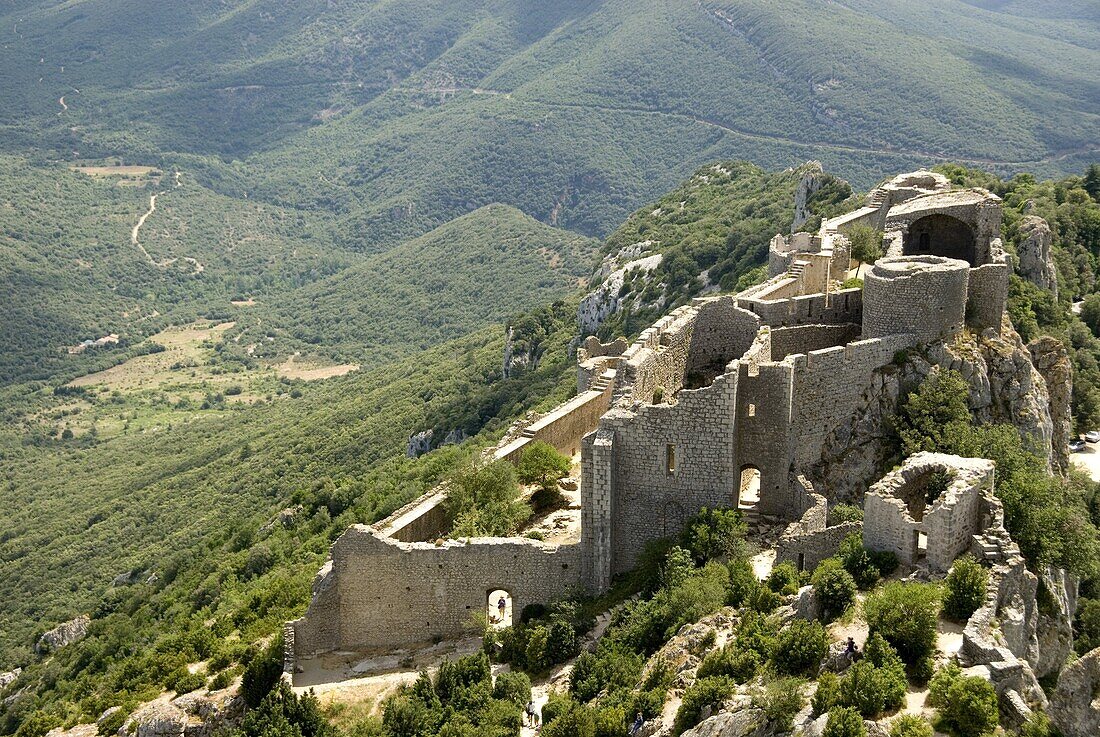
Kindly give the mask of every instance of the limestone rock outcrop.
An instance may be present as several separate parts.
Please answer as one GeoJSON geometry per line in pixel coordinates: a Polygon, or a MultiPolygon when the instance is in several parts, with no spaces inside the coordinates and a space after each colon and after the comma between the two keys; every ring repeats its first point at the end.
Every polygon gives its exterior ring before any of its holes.
{"type": "Polygon", "coordinates": [[[683,737],[762,737],[769,732],[766,717],[762,709],[754,708],[746,708],[737,711],[723,712],[703,721],[691,729],[683,733],[683,737]]]}
{"type": "Polygon", "coordinates": [[[811,197],[821,189],[832,178],[825,174],[821,163],[817,161],[810,161],[798,168],[803,173],[795,191],[795,197],[794,216],[791,227],[791,233],[798,231],[809,219],[811,215],[808,204],[811,197]]]}
{"type": "Polygon", "coordinates": [[[1100,647],[1091,651],[1063,669],[1059,676],[1056,688],[1050,700],[1048,712],[1052,721],[1066,737],[1092,737],[1100,733],[1100,699],[1096,696],[1100,689],[1100,647]]]}
{"type": "Polygon", "coordinates": [[[47,654],[67,645],[79,641],[85,637],[90,623],[90,616],[82,615],[59,625],[41,636],[35,646],[35,652],[39,654],[47,654]]]}
{"type": "Polygon", "coordinates": [[[431,450],[431,446],[433,435],[433,430],[428,429],[410,435],[407,444],[406,457],[411,458],[416,458],[431,450]]]}
{"type": "Polygon", "coordinates": [[[1019,261],[1018,272],[1022,277],[1043,288],[1051,290],[1057,300],[1057,289],[1056,270],[1051,256],[1052,234],[1050,227],[1046,220],[1033,214],[1023,217],[1019,225],[1019,239],[1017,245],[1017,254],[1019,261]]]}
{"type": "Polygon", "coordinates": [[[209,692],[201,690],[181,695],[171,700],[163,696],[138,708],[125,722],[118,734],[122,737],[210,737],[237,725],[244,714],[245,708],[244,700],[239,694],[239,683],[228,688],[209,692]]]}
{"type": "Polygon", "coordinates": [[[1030,342],[1028,347],[1033,363],[1046,384],[1049,401],[1052,429],[1052,452],[1051,459],[1054,470],[1063,476],[1068,472],[1070,463],[1068,448],[1068,444],[1072,437],[1073,422],[1071,411],[1072,379],[1072,366],[1066,349],[1062,342],[1052,337],[1043,336],[1030,342]]]}
{"type": "Polygon", "coordinates": [[[16,680],[23,670],[17,667],[15,670],[0,673],[0,691],[2,691],[9,685],[16,680]]]}
{"type": "Polygon", "coordinates": [[[647,279],[649,273],[660,265],[662,258],[661,253],[642,257],[642,253],[653,244],[648,240],[625,248],[613,256],[606,257],[597,273],[596,278],[602,278],[601,283],[583,298],[578,308],[578,324],[581,335],[593,334],[606,319],[620,310],[622,306],[622,298],[620,294],[628,272],[635,271],[641,273],[643,279],[647,279]]]}

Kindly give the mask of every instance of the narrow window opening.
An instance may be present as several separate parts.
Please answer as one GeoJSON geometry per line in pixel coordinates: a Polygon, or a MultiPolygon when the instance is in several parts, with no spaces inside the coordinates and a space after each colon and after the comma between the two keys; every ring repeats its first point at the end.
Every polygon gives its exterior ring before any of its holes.
{"type": "Polygon", "coordinates": [[[798,555],[797,564],[797,568],[799,572],[803,572],[805,569],[805,553],[800,552],[798,555]]]}
{"type": "Polygon", "coordinates": [[[747,417],[756,417],[756,407],[754,403],[750,403],[748,406],[747,417]]]}
{"type": "Polygon", "coordinates": [[[668,444],[666,447],[666,470],[667,474],[672,475],[676,474],[677,464],[676,448],[675,444],[668,444]]]}

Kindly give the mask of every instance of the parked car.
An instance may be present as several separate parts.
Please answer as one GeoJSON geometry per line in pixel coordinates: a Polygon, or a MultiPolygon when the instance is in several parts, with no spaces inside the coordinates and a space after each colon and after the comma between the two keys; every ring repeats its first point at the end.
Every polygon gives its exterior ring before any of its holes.
{"type": "Polygon", "coordinates": [[[1085,438],[1088,442],[1093,443],[1100,442],[1100,430],[1092,430],[1085,433],[1085,438]]]}
{"type": "Polygon", "coordinates": [[[1072,452],[1079,452],[1084,450],[1086,446],[1085,440],[1078,439],[1074,439],[1069,442],[1069,450],[1072,452]]]}

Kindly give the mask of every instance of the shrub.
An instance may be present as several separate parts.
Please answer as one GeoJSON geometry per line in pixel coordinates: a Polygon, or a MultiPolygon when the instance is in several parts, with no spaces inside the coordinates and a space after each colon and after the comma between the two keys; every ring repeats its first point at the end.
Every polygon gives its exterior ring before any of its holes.
{"type": "Polygon", "coordinates": [[[708,706],[715,707],[723,701],[733,692],[735,685],[731,679],[720,676],[705,678],[700,678],[685,690],[679,709],[676,714],[672,730],[674,735],[678,735],[697,724],[700,720],[704,708],[708,706]]]}
{"type": "Polygon", "coordinates": [[[753,611],[764,614],[770,613],[776,610],[782,603],[781,597],[767,587],[761,584],[756,587],[750,594],[745,604],[753,611]]]}
{"type": "MultiPolygon", "coordinates": [[[[235,734],[239,737],[298,737],[331,737],[335,731],[322,714],[318,701],[311,693],[299,697],[293,693],[288,685],[280,682],[263,700],[258,707],[247,712],[235,734]]],[[[416,734],[412,732],[391,732],[394,737],[416,734]]]]}
{"type": "Polygon", "coordinates": [[[835,526],[846,522],[863,521],[864,517],[863,509],[854,505],[840,503],[828,510],[827,523],[830,526],[835,526]]]}
{"type": "Polygon", "coordinates": [[[953,682],[961,676],[961,670],[957,664],[950,662],[935,672],[929,684],[929,693],[927,699],[928,705],[938,708],[944,707],[946,703],[948,690],[953,682]]]}
{"type": "Polygon", "coordinates": [[[889,642],[907,664],[914,665],[932,654],[935,648],[937,626],[939,610],[939,593],[935,587],[921,583],[892,581],[880,590],[868,596],[863,605],[863,610],[871,634],[878,633],[889,642]]]}
{"type": "Polygon", "coordinates": [[[864,548],[861,537],[857,532],[847,536],[842,542],[838,550],[837,556],[841,561],[845,569],[850,573],[860,589],[868,589],[874,586],[881,577],[881,571],[875,564],[871,554],[864,548]]]}
{"type": "Polygon", "coordinates": [[[838,559],[831,558],[823,561],[814,572],[811,579],[815,594],[822,607],[824,614],[828,617],[837,616],[842,613],[855,601],[857,590],[857,585],[851,574],[844,568],[838,559]]]}
{"type": "Polygon", "coordinates": [[[791,562],[784,562],[775,566],[772,571],[767,580],[768,589],[781,595],[789,595],[797,592],[800,584],[800,577],[798,571],[791,562]]]}
{"type": "Polygon", "coordinates": [[[815,672],[828,649],[828,641],[823,627],[820,622],[797,619],[779,633],[774,656],[775,665],[780,672],[792,675],[815,672]]]}
{"type": "MultiPolygon", "coordinates": [[[[1034,711],[1027,721],[1018,729],[1019,737],[1060,737],[1060,732],[1052,725],[1048,716],[1042,712],[1034,711]]],[[[923,737],[923,735],[919,735],[916,737],[923,737]]]]}
{"type": "Polygon", "coordinates": [[[726,604],[739,608],[745,605],[756,590],[760,585],[750,562],[744,558],[732,560],[728,565],[730,577],[729,588],[726,604]]]}
{"type": "Polygon", "coordinates": [[[269,646],[259,653],[254,655],[247,664],[242,675],[241,692],[245,702],[249,707],[256,708],[280,680],[283,666],[283,638],[279,636],[273,640],[269,646]]]}
{"type": "Polygon", "coordinates": [[[891,726],[889,737],[933,737],[934,730],[931,724],[922,717],[914,714],[906,714],[898,717],[891,726]]]}
{"type": "Polygon", "coordinates": [[[735,645],[741,648],[754,651],[764,660],[770,659],[775,650],[776,644],[776,624],[761,614],[753,611],[743,613],[738,630],[735,645]]]}
{"type": "Polygon", "coordinates": [[[545,737],[596,737],[596,727],[595,718],[592,710],[586,707],[577,705],[570,710],[546,723],[541,733],[545,737]]]}
{"type": "Polygon", "coordinates": [[[998,702],[996,693],[992,685],[983,678],[975,676],[958,676],[948,687],[944,704],[939,713],[944,726],[959,737],[979,737],[992,731],[998,725],[998,702]]]}
{"type": "Polygon", "coordinates": [[[37,710],[29,715],[20,725],[18,729],[15,733],[15,737],[43,737],[52,729],[60,725],[61,721],[57,716],[41,710],[37,710]]]}
{"type": "Polygon", "coordinates": [[[695,565],[689,551],[679,546],[674,546],[669,550],[661,571],[661,578],[662,586],[670,589],[678,586],[685,582],[695,571],[695,565]]]}
{"type": "Polygon", "coordinates": [[[950,619],[961,622],[967,620],[981,606],[984,601],[988,584],[988,572],[972,557],[968,555],[956,560],[946,578],[943,612],[950,619]]]}
{"type": "Polygon", "coordinates": [[[754,677],[763,663],[763,659],[756,651],[743,648],[735,641],[709,653],[702,661],[697,674],[699,678],[714,676],[727,676],[739,684],[745,683],[754,677]]]}
{"type": "Polygon", "coordinates": [[[829,711],[827,721],[821,737],[866,737],[867,732],[862,718],[856,710],[845,707],[835,707],[829,711]]]}
{"type": "Polygon", "coordinates": [[[512,671],[500,673],[495,680],[492,694],[494,699],[498,699],[510,702],[521,708],[525,707],[531,696],[531,680],[525,673],[512,671]]]}
{"type": "Polygon", "coordinates": [[[763,692],[754,695],[754,703],[763,711],[774,733],[790,731],[793,726],[794,718],[801,709],[804,703],[802,692],[802,681],[795,678],[781,678],[767,684],[763,692]]]}
{"type": "Polygon", "coordinates": [[[626,733],[626,711],[620,707],[610,707],[594,710],[594,737],[624,737],[626,733]]]}
{"type": "Polygon", "coordinates": [[[817,679],[817,688],[811,700],[812,709],[815,717],[827,712],[839,702],[840,696],[840,681],[837,675],[827,670],[817,679]]]}
{"type": "Polygon", "coordinates": [[[552,691],[548,696],[548,700],[541,710],[542,724],[547,725],[573,709],[577,707],[577,702],[567,693],[552,691]]]}

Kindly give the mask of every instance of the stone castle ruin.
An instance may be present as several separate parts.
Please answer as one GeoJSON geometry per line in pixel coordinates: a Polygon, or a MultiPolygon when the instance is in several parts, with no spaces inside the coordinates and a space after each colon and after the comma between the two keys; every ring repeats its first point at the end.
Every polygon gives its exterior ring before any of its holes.
{"type": "Polygon", "coordinates": [[[898,177],[868,194],[866,206],[823,223],[818,232],[775,236],[769,250],[769,281],[737,294],[700,297],[656,322],[634,341],[603,344],[590,336],[577,351],[579,394],[543,417],[517,428],[493,452],[496,458],[514,460],[529,443],[539,439],[580,460],[579,515],[562,533],[543,540],[523,536],[443,541],[445,489],[436,489],[373,526],[354,525],[333,544],[330,560],[318,574],[307,614],[287,626],[288,666],[335,653],[379,653],[467,635],[476,630],[476,617],[506,591],[510,613],[579,592],[604,592],[615,576],[633,568],[648,541],[679,533],[685,521],[703,507],[741,508],[750,521],[763,517],[788,523],[775,555],[806,570],[833,553],[846,535],[861,532],[869,547],[893,551],[907,564],[942,571],[967,550],[988,561],[1016,558],[1001,524],[991,462],[930,454],[917,456],[866,492],[866,522],[827,526],[828,489],[820,483],[823,450],[859,409],[873,378],[906,351],[950,340],[965,329],[975,334],[1000,335],[1010,269],[1000,240],[1001,200],[983,189],[952,190],[945,177],[924,171],[898,177]],[[841,288],[851,272],[847,232],[861,224],[883,232],[885,256],[863,272],[863,287],[841,288]]]}

